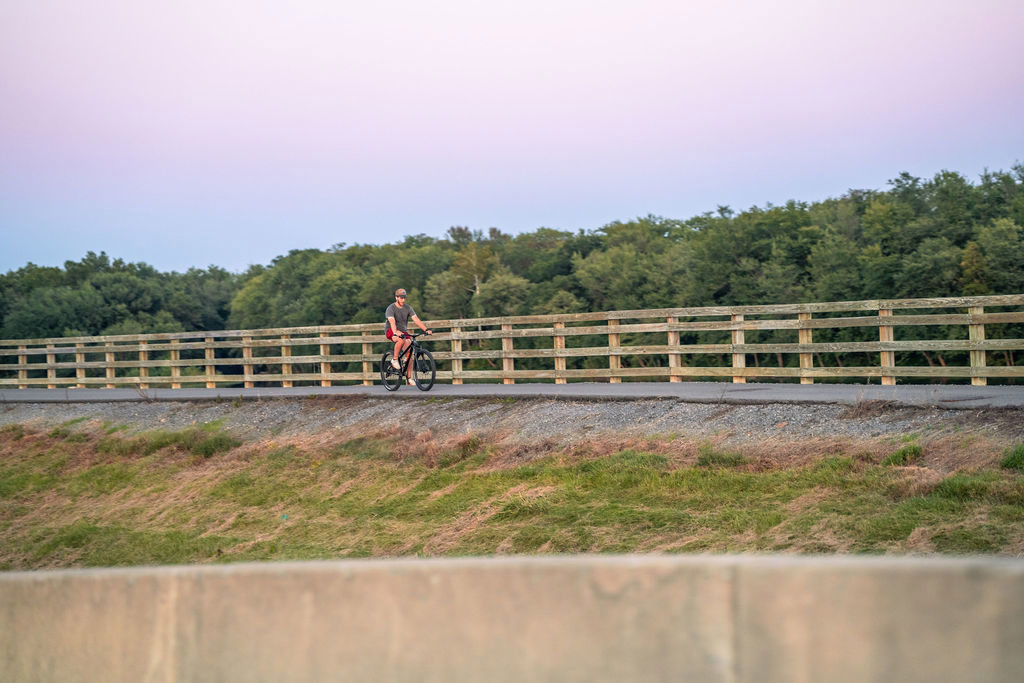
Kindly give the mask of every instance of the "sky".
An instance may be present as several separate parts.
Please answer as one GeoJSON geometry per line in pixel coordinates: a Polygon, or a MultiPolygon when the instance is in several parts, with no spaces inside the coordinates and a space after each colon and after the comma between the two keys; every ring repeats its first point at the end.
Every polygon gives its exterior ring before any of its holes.
{"type": "Polygon", "coordinates": [[[651,214],[681,220],[727,205],[735,209],[838,197],[850,189],[882,189],[903,170],[924,178],[949,169],[974,180],[985,170],[1007,170],[1024,159],[1024,6],[1020,0],[703,0],[517,0],[511,3],[450,0],[357,3],[340,0],[174,0],[0,0],[0,274],[26,265],[59,266],[93,251],[173,272],[216,265],[238,273],[295,249],[396,242],[411,234],[443,235],[451,225],[516,234],[545,227],[576,232],[651,214]]]}

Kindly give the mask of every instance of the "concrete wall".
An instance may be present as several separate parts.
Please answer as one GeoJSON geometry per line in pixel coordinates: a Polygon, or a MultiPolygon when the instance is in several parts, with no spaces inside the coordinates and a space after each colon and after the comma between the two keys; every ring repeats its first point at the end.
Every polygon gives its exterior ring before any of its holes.
{"type": "Polygon", "coordinates": [[[1024,561],[985,559],[795,558],[791,557],[592,557],[365,561],[10,573],[0,574],[0,680],[7,681],[682,681],[1024,681],[1024,561]]]}

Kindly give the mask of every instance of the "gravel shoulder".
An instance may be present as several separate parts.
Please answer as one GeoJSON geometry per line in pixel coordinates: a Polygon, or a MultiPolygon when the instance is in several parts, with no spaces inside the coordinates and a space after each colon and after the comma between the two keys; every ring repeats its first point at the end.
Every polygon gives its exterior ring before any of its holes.
{"type": "Polygon", "coordinates": [[[309,441],[321,444],[368,436],[401,434],[411,439],[427,437],[444,443],[473,436],[497,445],[562,448],[581,444],[651,439],[713,444],[717,447],[784,449],[787,443],[888,443],[907,438],[956,445],[959,450],[970,450],[971,443],[985,444],[987,450],[999,450],[1024,441],[1024,408],[949,409],[900,405],[868,401],[856,405],[752,403],[696,403],[664,398],[637,400],[577,400],[528,397],[484,398],[439,397],[420,400],[393,401],[388,397],[336,396],[261,400],[55,403],[6,403],[0,406],[0,427],[16,423],[38,431],[72,423],[70,429],[118,428],[126,435],[159,429],[174,430],[215,422],[245,441],[309,441]]]}

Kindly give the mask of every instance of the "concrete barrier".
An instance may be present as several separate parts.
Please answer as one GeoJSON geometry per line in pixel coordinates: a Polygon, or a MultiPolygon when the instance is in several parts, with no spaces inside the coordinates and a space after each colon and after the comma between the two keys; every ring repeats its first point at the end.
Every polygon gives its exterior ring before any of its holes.
{"type": "Polygon", "coordinates": [[[683,681],[1019,681],[1024,679],[1024,560],[733,556],[588,556],[559,558],[355,561],[0,573],[0,681],[683,681]]]}

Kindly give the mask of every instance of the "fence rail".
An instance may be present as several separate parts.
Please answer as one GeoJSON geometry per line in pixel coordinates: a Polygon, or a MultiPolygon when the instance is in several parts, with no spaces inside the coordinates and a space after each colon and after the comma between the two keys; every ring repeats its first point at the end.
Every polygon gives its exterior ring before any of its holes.
{"type": "MultiPolygon", "coordinates": [[[[898,379],[970,378],[973,384],[984,385],[988,378],[1024,378],[1024,338],[1024,294],[1011,295],[723,307],[659,309],[428,321],[435,333],[428,342],[439,365],[438,379],[458,384],[469,381],[587,380],[617,382],[627,379],[731,378],[734,383],[751,378],[790,378],[807,384],[819,379],[879,378],[882,384],[895,384],[898,379]]],[[[391,345],[382,338],[383,323],[90,337],[0,340],[0,388],[117,387],[255,385],[294,386],[376,382],[381,354],[391,345]]]]}

